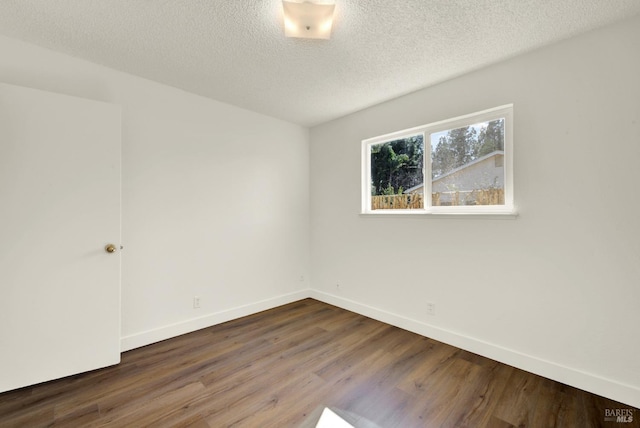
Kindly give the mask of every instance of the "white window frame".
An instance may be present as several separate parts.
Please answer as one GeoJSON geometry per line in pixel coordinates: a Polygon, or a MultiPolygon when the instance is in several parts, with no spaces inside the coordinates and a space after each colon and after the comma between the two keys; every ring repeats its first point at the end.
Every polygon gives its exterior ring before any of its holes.
{"type": "Polygon", "coordinates": [[[498,107],[437,122],[363,140],[361,161],[362,175],[362,197],[361,214],[372,215],[486,215],[515,216],[513,173],[513,105],[509,104],[498,107]],[[445,206],[431,206],[432,187],[431,172],[431,148],[430,135],[439,132],[459,128],[500,118],[504,118],[504,139],[505,205],[445,206]],[[376,145],[422,134],[424,145],[424,209],[395,209],[371,210],[371,147],[376,145]]]}

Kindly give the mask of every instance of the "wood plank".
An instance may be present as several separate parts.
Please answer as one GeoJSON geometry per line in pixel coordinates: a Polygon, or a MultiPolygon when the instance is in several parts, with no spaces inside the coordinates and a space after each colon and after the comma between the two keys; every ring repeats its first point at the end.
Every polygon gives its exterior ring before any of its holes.
{"type": "MultiPolygon", "coordinates": [[[[0,427],[89,426],[129,427],[133,426],[252,427],[313,427],[324,407],[329,407],[359,428],[402,427],[605,427],[604,409],[630,407],[514,368],[477,355],[311,299],[307,299],[124,353],[120,365],[0,394],[0,427]]],[[[626,427],[640,427],[638,417],[626,427]]]]}

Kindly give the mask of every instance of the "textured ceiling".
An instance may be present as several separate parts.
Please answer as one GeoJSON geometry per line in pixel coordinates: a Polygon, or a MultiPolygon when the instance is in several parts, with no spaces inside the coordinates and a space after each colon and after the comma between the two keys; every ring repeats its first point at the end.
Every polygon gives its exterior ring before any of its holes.
{"type": "Polygon", "coordinates": [[[336,0],[336,17],[331,40],[288,39],[283,36],[281,0],[0,0],[0,34],[23,40],[231,104],[307,126],[318,124],[416,90],[552,42],[575,35],[640,12],[640,0],[336,0]]]}

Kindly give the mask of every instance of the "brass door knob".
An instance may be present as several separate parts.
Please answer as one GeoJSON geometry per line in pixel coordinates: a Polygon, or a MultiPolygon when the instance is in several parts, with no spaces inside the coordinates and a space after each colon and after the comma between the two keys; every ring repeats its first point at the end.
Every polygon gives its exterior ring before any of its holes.
{"type": "Polygon", "coordinates": [[[105,251],[109,253],[114,253],[116,251],[116,247],[112,244],[109,244],[105,246],[105,251]]]}

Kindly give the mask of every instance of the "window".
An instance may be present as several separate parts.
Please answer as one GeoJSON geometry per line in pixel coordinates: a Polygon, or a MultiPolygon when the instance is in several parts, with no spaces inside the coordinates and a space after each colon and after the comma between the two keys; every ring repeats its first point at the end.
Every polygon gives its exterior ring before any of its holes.
{"type": "Polygon", "coordinates": [[[504,214],[513,212],[512,124],[513,106],[509,105],[362,141],[362,212],[368,214],[409,213],[454,214],[461,213],[504,214]]]}
{"type": "Polygon", "coordinates": [[[376,144],[370,146],[371,209],[403,209],[424,208],[423,199],[418,193],[409,193],[404,197],[404,191],[422,184],[424,180],[424,134],[417,134],[403,137],[394,140],[376,144]]]}

